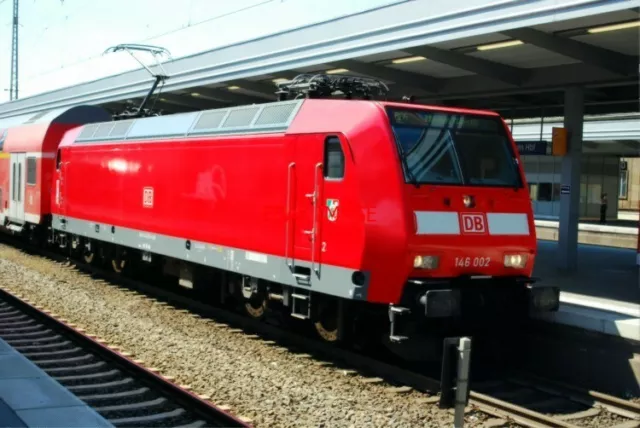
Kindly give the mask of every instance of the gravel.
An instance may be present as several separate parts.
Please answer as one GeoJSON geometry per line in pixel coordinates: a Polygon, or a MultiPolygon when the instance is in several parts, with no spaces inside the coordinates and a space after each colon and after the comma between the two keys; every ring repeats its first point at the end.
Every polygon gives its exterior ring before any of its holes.
{"type": "Polygon", "coordinates": [[[608,427],[612,427],[629,421],[629,419],[610,412],[606,410],[602,409],[600,413],[596,416],[587,418],[573,420],[569,421],[578,426],[583,427],[590,427],[597,428],[608,427]]]}
{"type": "MultiPolygon", "coordinates": [[[[311,358],[303,358],[261,340],[166,306],[156,304],[148,298],[93,279],[68,267],[0,244],[0,286],[12,292],[17,292],[34,304],[43,306],[56,315],[132,355],[147,367],[159,370],[163,375],[173,377],[176,383],[189,386],[194,393],[210,396],[213,403],[229,407],[232,414],[249,419],[255,427],[287,427],[382,427],[451,426],[454,418],[450,412],[439,409],[428,395],[414,391],[399,393],[389,391],[389,385],[382,383],[364,383],[363,378],[356,374],[346,375],[330,365],[323,365],[311,358]]],[[[487,419],[470,413],[465,426],[477,426],[487,419]]]]}

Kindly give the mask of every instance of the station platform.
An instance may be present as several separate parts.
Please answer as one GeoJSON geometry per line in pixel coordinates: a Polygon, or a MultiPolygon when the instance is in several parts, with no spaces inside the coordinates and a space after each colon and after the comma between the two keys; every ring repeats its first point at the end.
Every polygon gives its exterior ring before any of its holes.
{"type": "Polygon", "coordinates": [[[110,423],[47,374],[37,366],[0,338],[0,427],[64,427],[68,428],[77,427],[113,427],[110,423]]]}
{"type": "Polygon", "coordinates": [[[558,249],[558,242],[538,239],[538,254],[533,275],[541,280],[537,284],[558,286],[561,291],[561,306],[557,313],[543,315],[538,318],[551,322],[568,325],[626,339],[640,342],[640,270],[636,264],[637,250],[584,244],[578,244],[578,269],[573,273],[566,273],[557,269],[555,260],[558,249]]]}
{"type": "MultiPolygon", "coordinates": [[[[610,221],[605,224],[600,224],[597,219],[592,220],[584,219],[578,226],[578,242],[581,244],[587,244],[611,247],[632,249],[637,251],[638,241],[638,220],[621,219],[610,221]]],[[[558,219],[540,217],[538,215],[535,220],[537,239],[557,241],[558,237],[559,225],[558,219]]]]}

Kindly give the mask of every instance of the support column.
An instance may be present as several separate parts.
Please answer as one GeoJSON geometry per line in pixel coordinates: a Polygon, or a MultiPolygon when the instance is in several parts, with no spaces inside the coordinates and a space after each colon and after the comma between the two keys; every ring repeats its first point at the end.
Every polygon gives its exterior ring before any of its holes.
{"type": "MultiPolygon", "coordinates": [[[[638,226],[638,235],[637,252],[636,263],[640,268],[640,219],[639,217],[638,226]]],[[[638,204],[639,211],[640,213],[640,200],[638,204]]]]}
{"type": "Polygon", "coordinates": [[[562,189],[560,197],[558,252],[557,259],[559,268],[568,271],[575,271],[577,267],[577,257],[580,187],[583,127],[584,117],[584,91],[582,87],[570,87],[565,90],[564,103],[564,126],[568,132],[568,146],[566,155],[562,158],[561,169],[561,181],[562,189]]]}

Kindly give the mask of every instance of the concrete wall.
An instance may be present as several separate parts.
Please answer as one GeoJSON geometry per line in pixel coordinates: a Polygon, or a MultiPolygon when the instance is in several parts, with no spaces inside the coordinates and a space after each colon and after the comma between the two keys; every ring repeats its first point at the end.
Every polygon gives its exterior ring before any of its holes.
{"type": "Polygon", "coordinates": [[[618,204],[618,208],[621,210],[639,211],[640,195],[640,158],[623,158],[620,160],[627,161],[627,172],[621,171],[621,183],[618,204]],[[626,180],[626,190],[624,185],[622,185],[626,180]]]}
{"type": "MultiPolygon", "coordinates": [[[[608,219],[617,219],[618,211],[617,203],[619,176],[619,158],[583,155],[581,171],[580,202],[579,215],[582,220],[598,219],[600,215],[600,200],[602,193],[607,193],[609,201],[607,215],[608,219]]],[[[559,217],[560,207],[561,158],[552,156],[522,156],[534,210],[537,218],[555,218],[559,217]]]]}

